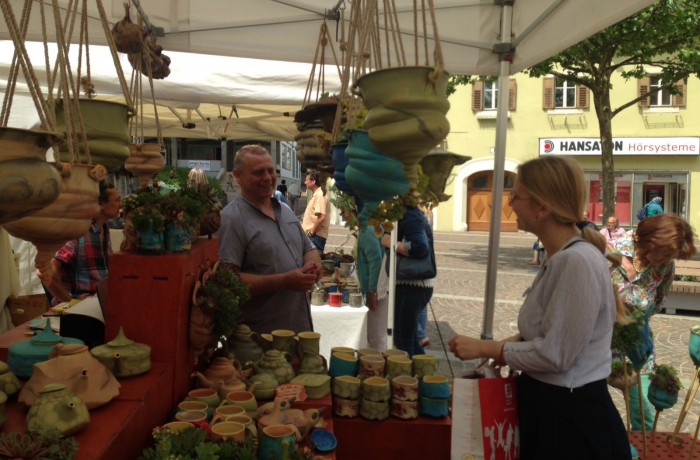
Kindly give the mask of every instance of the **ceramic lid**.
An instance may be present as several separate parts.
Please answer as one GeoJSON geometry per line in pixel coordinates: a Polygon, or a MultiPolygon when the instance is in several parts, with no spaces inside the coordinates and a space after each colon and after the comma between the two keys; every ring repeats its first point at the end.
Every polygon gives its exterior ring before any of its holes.
{"type": "Polygon", "coordinates": [[[106,343],[111,347],[124,347],[132,345],[136,342],[126,337],[123,331],[123,327],[120,327],[119,331],[116,337],[112,340],[106,343]]]}
{"type": "Polygon", "coordinates": [[[53,331],[50,325],[50,319],[46,319],[45,327],[36,334],[31,340],[32,344],[42,345],[45,344],[50,345],[54,345],[62,341],[62,338],[53,331]]]}
{"type": "Polygon", "coordinates": [[[62,390],[67,388],[66,385],[59,383],[52,383],[43,387],[40,391],[41,394],[57,391],[62,390]]]}

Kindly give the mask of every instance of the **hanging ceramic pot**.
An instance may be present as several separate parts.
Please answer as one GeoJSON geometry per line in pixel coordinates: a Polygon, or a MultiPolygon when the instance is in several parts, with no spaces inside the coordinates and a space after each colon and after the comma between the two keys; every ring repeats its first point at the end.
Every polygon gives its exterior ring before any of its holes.
{"type": "Polygon", "coordinates": [[[327,132],[332,132],[338,105],[338,100],[337,96],[331,96],[305,106],[302,110],[296,112],[294,119],[295,123],[310,123],[316,120],[320,120],[323,130],[327,132]]]}
{"type": "Polygon", "coordinates": [[[165,166],[165,156],[163,155],[164,147],[160,144],[152,143],[146,144],[128,144],[130,154],[125,163],[125,169],[138,178],[140,187],[148,186],[154,175],[162,171],[165,166]]]}
{"type": "Polygon", "coordinates": [[[60,383],[64,385],[82,400],[89,409],[97,408],[107,403],[119,395],[120,384],[113,375],[101,362],[91,355],[86,345],[80,344],[57,344],[51,354],[50,359],[35,364],[32,376],[21,390],[18,400],[30,406],[34,404],[40,394],[41,389],[50,383],[60,383]]]}
{"type": "Polygon", "coordinates": [[[429,179],[428,189],[437,196],[440,202],[447,201],[451,196],[444,193],[448,179],[454,166],[460,165],[471,159],[471,157],[460,155],[440,149],[434,149],[421,159],[420,163],[423,172],[429,179]]]}
{"type": "Polygon", "coordinates": [[[294,139],[297,143],[297,159],[301,164],[309,169],[317,169],[319,165],[326,165],[330,163],[327,153],[330,148],[331,133],[324,130],[320,119],[310,123],[306,123],[294,139]]]}
{"type": "Polygon", "coordinates": [[[401,169],[401,162],[385,155],[374,147],[368,136],[367,131],[359,130],[354,130],[351,134],[346,153],[349,163],[345,170],[345,177],[348,184],[362,200],[363,207],[358,216],[361,225],[365,228],[369,219],[378,207],[381,201],[407,192],[409,188],[408,182],[401,169]]]}
{"type": "Polygon", "coordinates": [[[8,222],[33,213],[42,209],[57,199],[63,184],[59,172],[54,166],[46,161],[46,153],[50,147],[59,143],[61,134],[47,132],[0,127],[0,224],[8,222]]]}
{"type": "Polygon", "coordinates": [[[50,261],[55,253],[59,249],[68,241],[85,236],[93,219],[99,212],[99,187],[98,182],[104,178],[106,174],[105,167],[79,164],[63,165],[63,186],[58,198],[54,202],[32,215],[4,224],[4,228],[13,236],[33,243],[37,249],[37,255],[35,261],[35,267],[42,273],[48,273],[50,269],[50,261]]]}
{"type": "MultiPolygon", "coordinates": [[[[128,120],[131,115],[128,106],[121,103],[91,99],[79,99],[78,103],[81,114],[90,155],[90,160],[86,155],[80,138],[78,143],[80,151],[80,163],[104,164],[108,171],[116,171],[124,164],[129,156],[129,141],[128,120]]],[[[65,120],[66,116],[64,106],[66,100],[59,100],[56,109],[57,130],[65,134],[66,130],[65,120]]],[[[60,153],[62,161],[73,162],[67,149],[61,149],[60,153]]]]}
{"type": "Polygon", "coordinates": [[[650,385],[648,393],[648,399],[654,406],[659,411],[673,407],[677,403],[678,399],[678,392],[670,392],[662,388],[659,388],[653,385],[650,385]]]}
{"type": "Polygon", "coordinates": [[[417,164],[430,150],[445,139],[450,127],[446,115],[450,105],[447,99],[446,90],[449,75],[444,71],[430,67],[416,66],[384,69],[363,75],[357,80],[356,87],[368,110],[364,125],[374,145],[385,154],[401,161],[404,166],[405,173],[410,182],[415,185],[417,181],[417,164]]]}
{"type": "Polygon", "coordinates": [[[690,332],[691,332],[689,340],[689,353],[695,367],[700,367],[700,326],[693,326],[690,332]]]}

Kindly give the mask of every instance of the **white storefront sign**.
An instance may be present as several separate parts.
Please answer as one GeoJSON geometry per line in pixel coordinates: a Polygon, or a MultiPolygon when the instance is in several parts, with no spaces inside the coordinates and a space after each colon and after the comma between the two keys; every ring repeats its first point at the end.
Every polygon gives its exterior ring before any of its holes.
{"type": "Polygon", "coordinates": [[[187,167],[191,169],[198,168],[203,170],[204,171],[211,171],[211,161],[199,160],[188,160],[187,165],[187,167]]]}
{"type": "MultiPolygon", "coordinates": [[[[659,137],[657,138],[613,138],[613,155],[700,155],[700,137],[659,137]]],[[[601,155],[602,146],[599,138],[539,138],[539,155],[601,155]]]]}

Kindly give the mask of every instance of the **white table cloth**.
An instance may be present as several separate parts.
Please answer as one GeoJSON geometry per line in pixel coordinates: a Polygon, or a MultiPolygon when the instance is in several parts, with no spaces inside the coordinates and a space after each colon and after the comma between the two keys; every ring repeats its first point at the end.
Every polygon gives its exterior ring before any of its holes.
{"type": "Polygon", "coordinates": [[[321,354],[329,360],[331,347],[344,346],[356,349],[367,347],[367,321],[368,307],[357,308],[348,306],[336,307],[311,305],[311,309],[314,331],[321,334],[320,349],[321,354]]]}

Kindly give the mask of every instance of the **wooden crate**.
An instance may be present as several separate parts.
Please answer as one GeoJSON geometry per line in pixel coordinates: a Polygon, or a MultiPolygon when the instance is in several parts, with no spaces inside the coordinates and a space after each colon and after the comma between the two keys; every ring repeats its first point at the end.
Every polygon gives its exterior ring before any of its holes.
{"type": "Polygon", "coordinates": [[[46,294],[36,294],[24,296],[11,297],[6,300],[6,306],[9,310],[13,324],[18,326],[47,312],[50,306],[46,294]]]}

